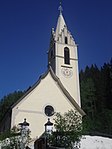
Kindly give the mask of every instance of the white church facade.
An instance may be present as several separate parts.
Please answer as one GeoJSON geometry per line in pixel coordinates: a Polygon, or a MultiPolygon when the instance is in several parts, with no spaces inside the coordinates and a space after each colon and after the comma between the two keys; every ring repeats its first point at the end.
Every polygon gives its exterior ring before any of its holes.
{"type": "Polygon", "coordinates": [[[61,11],[60,12],[57,23],[56,30],[52,29],[50,44],[50,45],[48,53],[48,69],[46,73],[41,76],[40,77],[38,81],[26,92],[24,96],[17,101],[11,108],[11,112],[7,114],[5,118],[4,119],[2,127],[1,125],[1,130],[8,128],[7,124],[8,125],[12,128],[13,126],[17,125],[21,122],[26,118],[27,122],[30,124],[29,128],[31,131],[31,138],[34,139],[38,138],[44,133],[45,127],[44,129],[44,124],[46,123],[48,118],[50,118],[51,122],[54,122],[54,117],[56,112],[60,112],[62,114],[72,109],[78,111],[81,116],[85,115],[84,111],[81,109],[80,92],[79,81],[78,62],[77,45],[68,29],[61,11]]]}

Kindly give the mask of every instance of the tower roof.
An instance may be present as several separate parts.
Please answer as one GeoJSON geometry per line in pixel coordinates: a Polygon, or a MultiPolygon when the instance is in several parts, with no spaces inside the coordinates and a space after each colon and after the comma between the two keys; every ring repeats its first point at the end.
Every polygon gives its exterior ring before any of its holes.
{"type": "Polygon", "coordinates": [[[62,28],[63,30],[66,25],[64,18],[61,12],[60,15],[59,15],[56,29],[55,39],[57,40],[57,39],[59,35],[60,33],[61,35],[62,28]]]}

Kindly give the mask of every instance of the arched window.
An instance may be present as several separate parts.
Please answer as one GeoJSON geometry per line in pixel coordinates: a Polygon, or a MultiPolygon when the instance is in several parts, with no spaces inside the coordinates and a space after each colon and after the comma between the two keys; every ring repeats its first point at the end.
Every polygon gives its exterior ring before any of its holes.
{"type": "Polygon", "coordinates": [[[70,64],[70,59],[69,48],[65,47],[64,50],[64,63],[66,64],[70,64]]]}

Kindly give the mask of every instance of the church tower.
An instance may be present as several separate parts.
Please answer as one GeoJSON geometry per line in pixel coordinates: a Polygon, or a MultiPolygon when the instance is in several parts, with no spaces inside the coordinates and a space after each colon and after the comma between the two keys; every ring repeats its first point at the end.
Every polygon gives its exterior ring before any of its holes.
{"type": "Polygon", "coordinates": [[[48,54],[48,65],[51,66],[55,74],[61,81],[64,86],[69,93],[77,103],[80,107],[80,97],[79,80],[78,63],[77,46],[77,45],[74,40],[74,39],[71,34],[69,30],[68,29],[63,16],[62,13],[62,8],[60,4],[60,13],[58,18],[56,30],[52,29],[51,35],[50,46],[48,54]]]}

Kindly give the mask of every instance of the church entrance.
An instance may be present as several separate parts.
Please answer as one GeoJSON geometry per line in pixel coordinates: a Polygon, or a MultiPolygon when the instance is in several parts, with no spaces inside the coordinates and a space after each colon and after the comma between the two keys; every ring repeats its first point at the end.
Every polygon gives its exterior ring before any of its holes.
{"type": "Polygon", "coordinates": [[[34,143],[34,149],[46,149],[46,143],[45,138],[41,138],[37,139],[34,143]]]}

